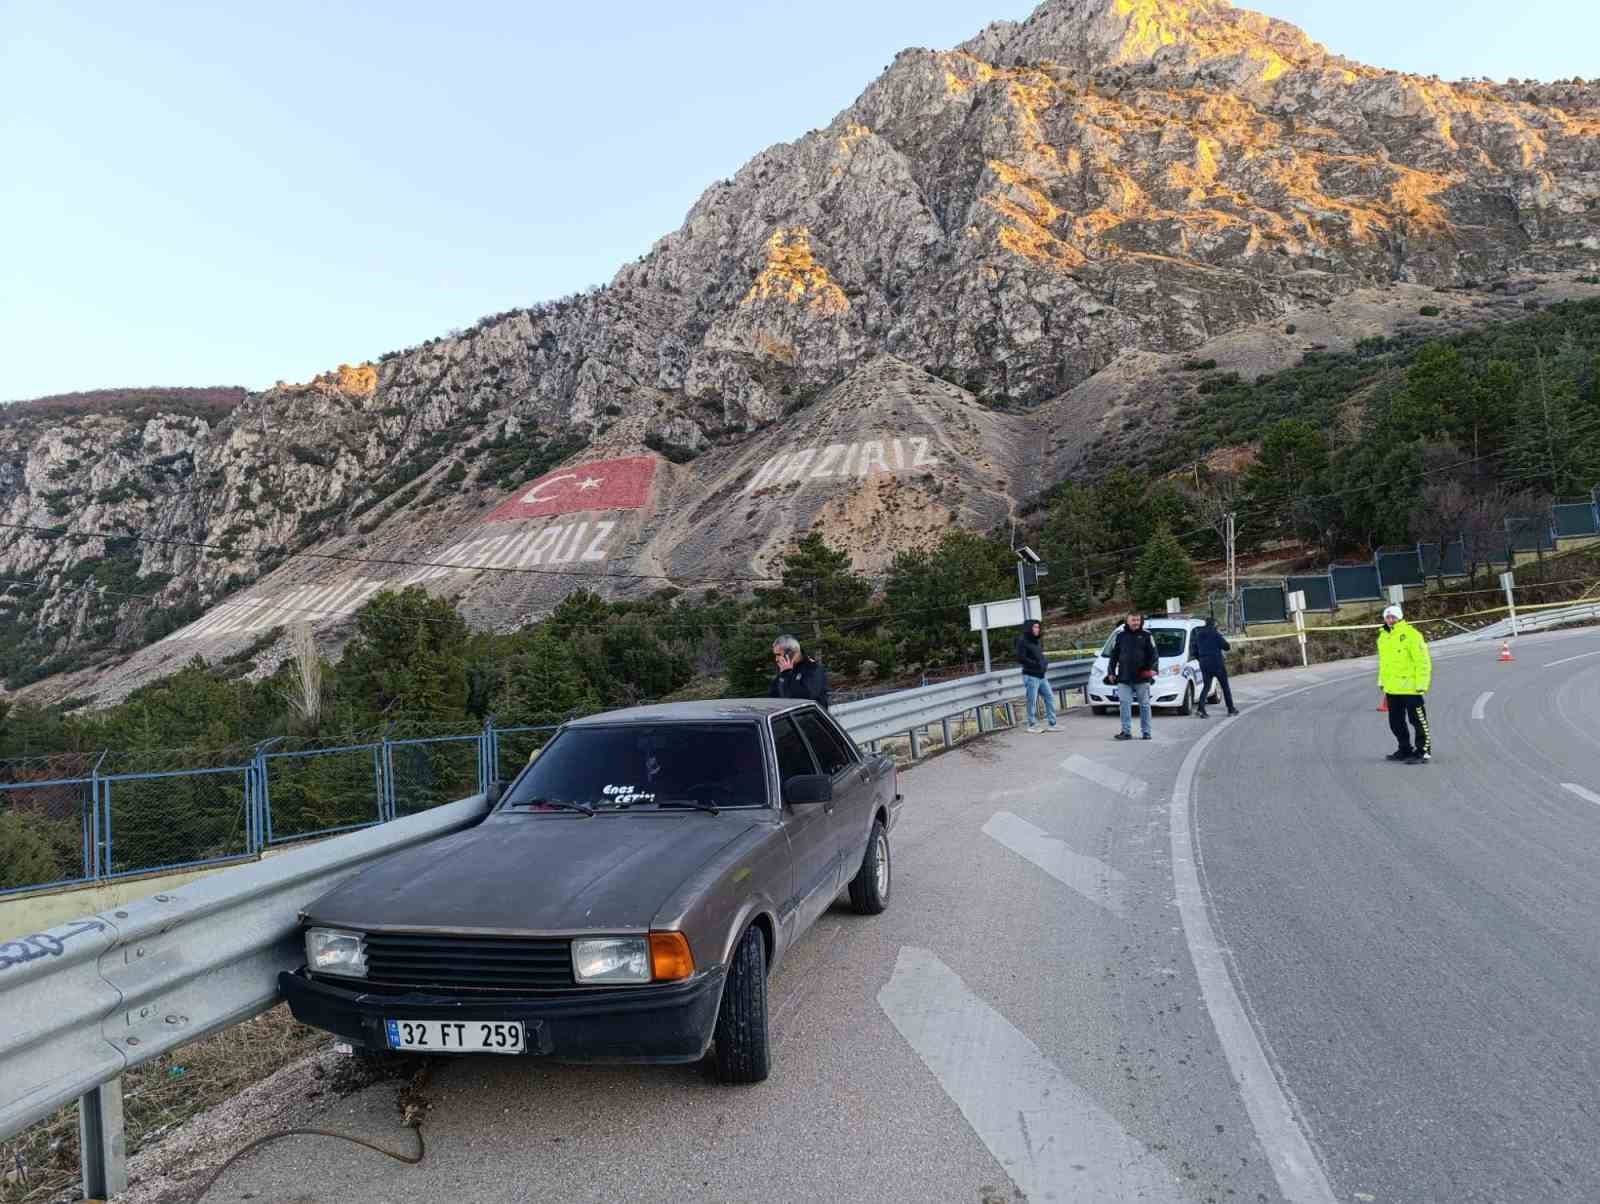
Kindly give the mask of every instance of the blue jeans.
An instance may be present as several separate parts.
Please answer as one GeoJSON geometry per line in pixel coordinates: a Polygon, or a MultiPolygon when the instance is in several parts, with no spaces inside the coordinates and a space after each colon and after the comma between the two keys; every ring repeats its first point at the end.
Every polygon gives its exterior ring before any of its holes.
{"type": "Polygon", "coordinates": [[[1042,694],[1046,721],[1050,727],[1057,726],[1057,713],[1053,691],[1044,677],[1034,677],[1024,674],[1023,681],[1025,689],[1027,722],[1031,725],[1035,722],[1036,706],[1036,698],[1042,694]]]}
{"type": "Polygon", "coordinates": [[[1121,723],[1121,729],[1124,734],[1131,734],[1131,705],[1136,697],[1140,708],[1141,736],[1151,736],[1150,684],[1142,682],[1136,684],[1119,681],[1117,685],[1121,723]]]}

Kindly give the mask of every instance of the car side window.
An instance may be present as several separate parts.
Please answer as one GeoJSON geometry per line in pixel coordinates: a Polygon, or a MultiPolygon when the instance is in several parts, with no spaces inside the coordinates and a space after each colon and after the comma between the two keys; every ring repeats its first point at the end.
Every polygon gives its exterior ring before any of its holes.
{"type": "Polygon", "coordinates": [[[795,715],[795,720],[805,735],[822,766],[822,772],[832,776],[853,765],[856,759],[853,751],[832,726],[815,712],[803,711],[795,715]]]}
{"type": "Polygon", "coordinates": [[[817,770],[810,751],[791,718],[781,716],[773,721],[773,728],[779,773],[780,783],[785,783],[797,776],[816,774],[817,770]]]}

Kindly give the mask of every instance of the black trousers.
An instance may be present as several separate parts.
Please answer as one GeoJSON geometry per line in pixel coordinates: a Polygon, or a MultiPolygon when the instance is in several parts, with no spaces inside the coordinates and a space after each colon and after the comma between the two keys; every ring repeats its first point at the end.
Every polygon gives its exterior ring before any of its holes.
{"type": "Polygon", "coordinates": [[[1208,659],[1200,660],[1203,682],[1200,698],[1200,709],[1204,709],[1210,696],[1213,681],[1220,683],[1223,698],[1228,712],[1235,710],[1228,674],[1224,662],[1220,659],[1214,660],[1208,659]]]}
{"type": "Polygon", "coordinates": [[[1405,695],[1387,694],[1390,727],[1397,740],[1399,752],[1432,752],[1430,732],[1423,695],[1405,695]],[[1407,725],[1408,719],[1415,732],[1414,741],[1407,725]]]}

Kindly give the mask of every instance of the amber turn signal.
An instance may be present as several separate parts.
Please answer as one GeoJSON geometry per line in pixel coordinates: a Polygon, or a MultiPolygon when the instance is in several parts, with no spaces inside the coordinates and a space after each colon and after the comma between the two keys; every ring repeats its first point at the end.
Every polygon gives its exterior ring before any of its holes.
{"type": "Polygon", "coordinates": [[[652,978],[656,981],[674,981],[689,978],[694,972],[694,962],[686,937],[680,932],[652,932],[649,938],[652,968],[652,978]]]}

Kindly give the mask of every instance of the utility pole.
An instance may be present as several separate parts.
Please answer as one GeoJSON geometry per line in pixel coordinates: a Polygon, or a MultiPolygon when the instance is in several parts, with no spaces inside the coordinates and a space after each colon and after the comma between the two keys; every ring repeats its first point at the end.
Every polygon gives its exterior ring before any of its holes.
{"type": "Polygon", "coordinates": [[[1235,549],[1236,545],[1235,512],[1230,510],[1225,516],[1225,531],[1224,540],[1225,546],[1228,601],[1228,625],[1230,630],[1236,629],[1236,616],[1235,612],[1238,593],[1235,549]]]}

